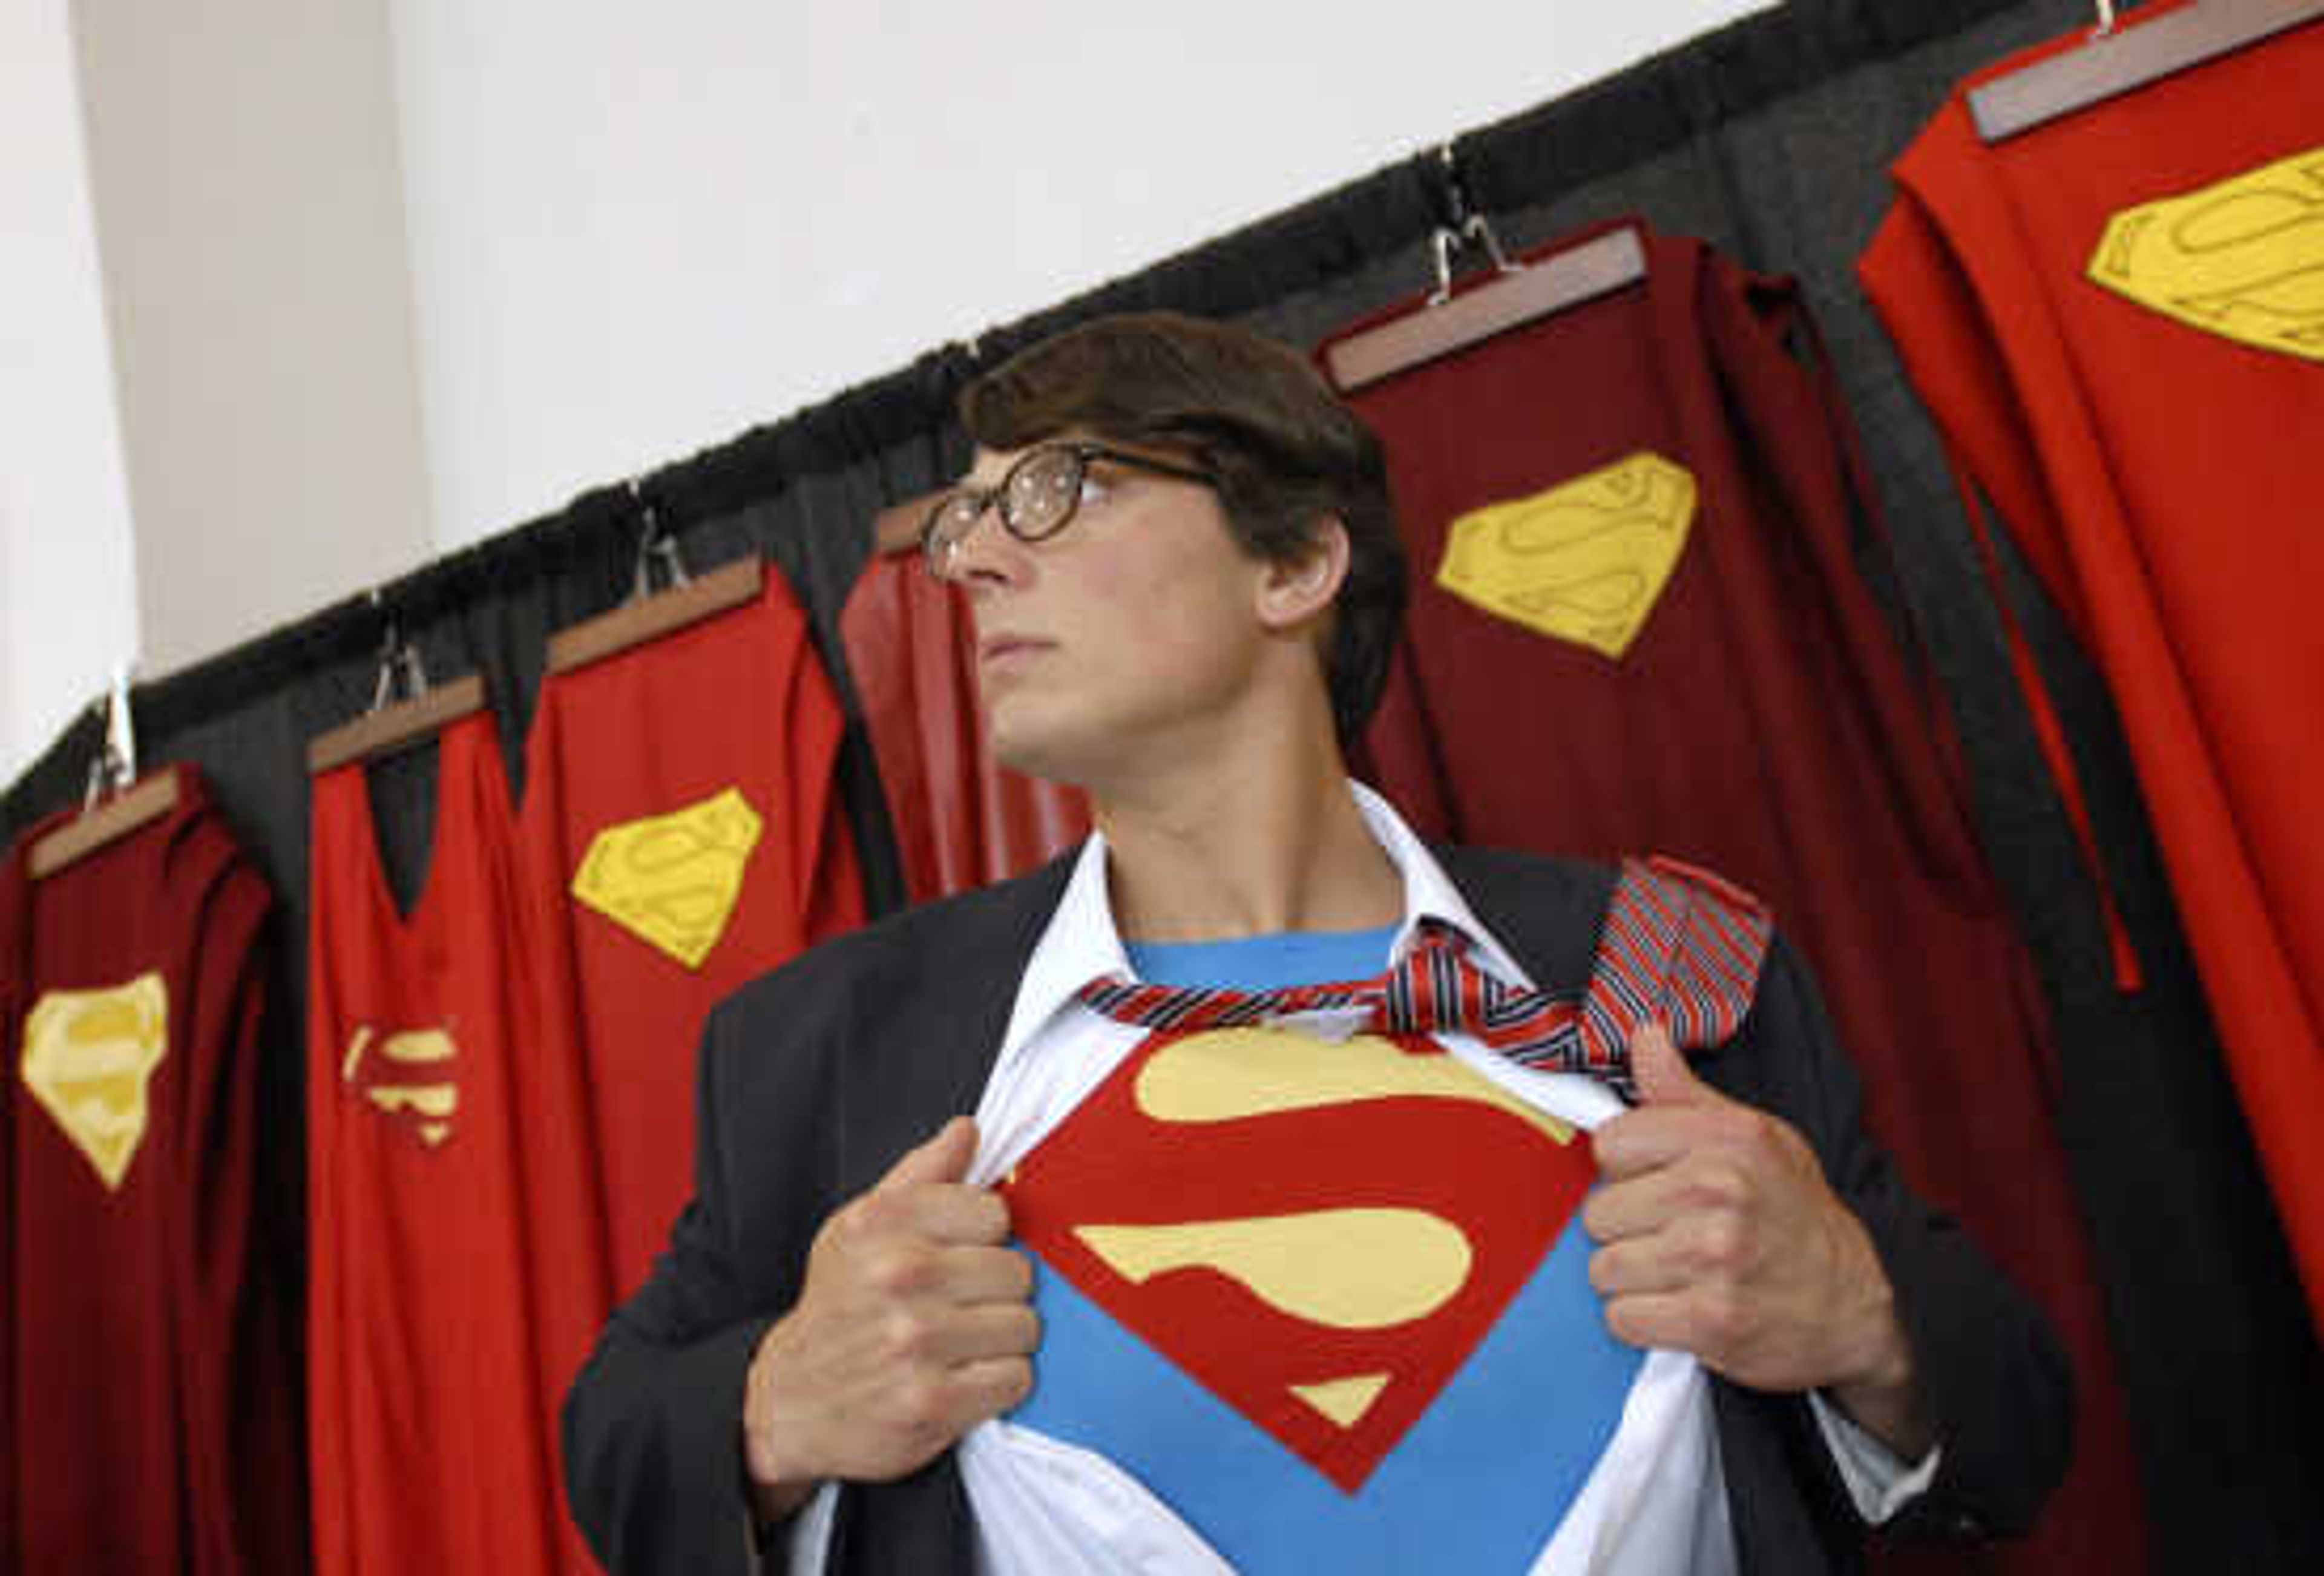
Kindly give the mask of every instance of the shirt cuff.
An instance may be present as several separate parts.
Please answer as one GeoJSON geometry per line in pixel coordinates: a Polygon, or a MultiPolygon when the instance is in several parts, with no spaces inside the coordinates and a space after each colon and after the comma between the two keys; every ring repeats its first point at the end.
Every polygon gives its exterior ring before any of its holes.
{"type": "Polygon", "coordinates": [[[1859,1516],[1869,1526],[1884,1524],[1929,1488],[1941,1459],[1941,1445],[1933,1445],[1918,1463],[1908,1464],[1877,1437],[1868,1432],[1819,1392],[1810,1391],[1807,1397],[1828,1449],[1859,1516]]]}
{"type": "Polygon", "coordinates": [[[840,1484],[828,1479],[820,1483],[806,1504],[794,1514],[787,1527],[788,1544],[788,1570],[792,1576],[825,1576],[837,1507],[840,1484]]]}

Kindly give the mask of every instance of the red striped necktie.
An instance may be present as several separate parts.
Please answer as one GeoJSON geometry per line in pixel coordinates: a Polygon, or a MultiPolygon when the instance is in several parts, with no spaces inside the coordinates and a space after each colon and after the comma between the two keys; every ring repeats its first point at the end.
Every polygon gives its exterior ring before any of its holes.
{"type": "Polygon", "coordinates": [[[1754,896],[1696,867],[1656,856],[1624,862],[1605,917],[1589,982],[1581,991],[1513,988],[1481,970],[1470,956],[1471,938],[1452,925],[1427,918],[1406,958],[1375,979],[1262,991],[1153,985],[1112,977],[1090,982],[1079,993],[1084,1004],[1116,1020],[1173,1034],[1328,1017],[1350,1033],[1469,1035],[1514,1061],[1537,1070],[1581,1074],[1600,1081],[1627,1101],[1636,1100],[1627,1044],[1649,1020],[1662,1020],[1681,1050],[1711,1047],[1734,1036],[1748,1012],[1772,928],[1766,907],[1754,896]]]}

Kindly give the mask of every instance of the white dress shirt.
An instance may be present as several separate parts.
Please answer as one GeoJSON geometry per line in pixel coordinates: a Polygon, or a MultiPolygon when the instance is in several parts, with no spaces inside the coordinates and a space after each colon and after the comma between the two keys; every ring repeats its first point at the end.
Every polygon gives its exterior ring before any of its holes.
{"type": "MultiPolygon", "coordinates": [[[[1563,1519],[1530,1568],[1533,1576],[1654,1576],[1681,1571],[1726,1576],[1735,1564],[1707,1376],[1690,1354],[1654,1350],[1642,1365],[1613,1436],[1563,1519]]],[[[1099,1576],[1203,1576],[1232,1569],[1145,1486],[1093,1452],[998,1418],[973,1427],[959,1442],[957,1459],[976,1525],[979,1566],[991,1576],[1041,1576],[1067,1570],[1099,1576]]],[[[976,1111],[980,1145],[966,1180],[987,1185],[1006,1175],[1111,1074],[1149,1031],[1101,1016],[1078,1001],[1080,988],[1098,978],[1136,978],[1111,917],[1103,836],[1091,835],[1025,971],[1002,1043],[976,1111]]],[[[1379,795],[1349,784],[1365,822],[1402,875],[1404,909],[1388,954],[1392,967],[1416,945],[1423,920],[1451,926],[1469,938],[1472,961],[1508,986],[1532,990],[1534,982],[1471,908],[1425,847],[1379,795]]],[[[1517,1098],[1588,1131],[1621,1111],[1621,1102],[1593,1079],[1522,1067],[1462,1034],[1435,1036],[1446,1053],[1517,1098]]],[[[1878,1442],[1813,1396],[1816,1417],[1860,1513],[1875,1523],[1895,1513],[1933,1477],[1935,1452],[1909,1471],[1878,1442]]],[[[807,1576],[823,1572],[835,1500],[835,1486],[825,1484],[790,1527],[793,1569],[807,1576]]],[[[1305,1025],[1329,1037],[1332,1024],[1305,1025]]]]}

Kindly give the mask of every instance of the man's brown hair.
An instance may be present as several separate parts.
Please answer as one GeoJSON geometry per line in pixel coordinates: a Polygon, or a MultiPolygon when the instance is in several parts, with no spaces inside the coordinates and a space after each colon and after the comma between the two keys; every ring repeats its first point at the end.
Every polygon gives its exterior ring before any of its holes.
{"type": "Polygon", "coordinates": [[[1219,477],[1222,510],[1242,548],[1256,558],[1281,562],[1302,557],[1326,516],[1343,522],[1350,544],[1349,571],[1335,604],[1324,668],[1341,744],[1351,745],[1379,703],[1407,599],[1404,563],[1379,441],[1305,359],[1276,341],[1232,325],[1163,311],[1099,318],[1028,348],[970,383],[959,397],[960,416],[971,438],[986,450],[1013,451],[1074,430],[1194,463],[1219,477]]]}

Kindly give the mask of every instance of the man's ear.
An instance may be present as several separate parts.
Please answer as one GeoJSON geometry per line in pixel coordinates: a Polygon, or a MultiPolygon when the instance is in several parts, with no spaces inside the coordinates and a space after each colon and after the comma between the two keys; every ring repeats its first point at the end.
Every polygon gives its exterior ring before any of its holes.
{"type": "Polygon", "coordinates": [[[1317,521],[1305,550],[1296,558],[1263,562],[1257,608],[1262,624],[1272,631],[1288,631],[1328,611],[1346,580],[1350,561],[1350,545],[1346,527],[1337,516],[1323,516],[1317,521]]]}

